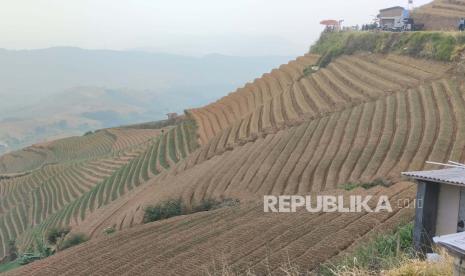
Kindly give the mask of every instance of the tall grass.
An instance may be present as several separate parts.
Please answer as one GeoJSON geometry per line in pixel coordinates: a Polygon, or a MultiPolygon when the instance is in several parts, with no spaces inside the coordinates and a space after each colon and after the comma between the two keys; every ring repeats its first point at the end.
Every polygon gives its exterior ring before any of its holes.
{"type": "Polygon", "coordinates": [[[321,55],[319,62],[319,67],[324,67],[330,63],[333,59],[344,54],[350,55],[360,51],[376,53],[393,53],[415,57],[431,59],[441,61],[452,61],[458,58],[460,53],[465,49],[465,34],[461,33],[447,32],[417,32],[399,33],[381,32],[377,33],[371,32],[336,32],[334,33],[323,33],[318,41],[311,47],[310,52],[321,55]]]}
{"type": "Polygon", "coordinates": [[[348,271],[364,271],[376,274],[382,271],[392,269],[390,268],[398,267],[407,260],[416,258],[416,254],[412,247],[413,241],[413,223],[409,223],[398,227],[393,233],[382,234],[375,237],[370,241],[359,246],[354,252],[339,259],[334,263],[325,264],[320,267],[320,271],[321,275],[340,275],[348,271]]]}
{"type": "Polygon", "coordinates": [[[269,276],[274,275],[301,276],[305,275],[358,276],[373,276],[377,275],[394,276],[439,276],[452,275],[453,267],[453,259],[444,251],[440,251],[441,258],[437,261],[433,262],[423,260],[417,257],[412,247],[412,236],[413,224],[409,223],[399,226],[394,232],[385,234],[379,235],[372,240],[363,244],[353,252],[332,264],[326,264],[322,266],[314,271],[307,271],[303,270],[290,259],[283,261],[278,269],[279,274],[272,274],[270,269],[266,269],[259,273],[250,268],[242,271],[237,271],[232,268],[225,259],[213,262],[211,266],[205,270],[205,275],[218,276],[233,276],[246,275],[250,276],[263,275],[269,276]]]}

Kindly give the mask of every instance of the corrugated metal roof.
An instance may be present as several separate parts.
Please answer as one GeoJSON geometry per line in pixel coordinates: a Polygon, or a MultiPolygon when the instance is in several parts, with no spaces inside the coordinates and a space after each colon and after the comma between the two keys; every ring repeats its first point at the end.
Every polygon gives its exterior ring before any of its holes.
{"type": "Polygon", "coordinates": [[[454,185],[465,186],[465,169],[461,168],[447,168],[449,169],[433,170],[427,171],[423,171],[403,172],[402,175],[410,177],[416,179],[430,181],[437,182],[454,185]]]}

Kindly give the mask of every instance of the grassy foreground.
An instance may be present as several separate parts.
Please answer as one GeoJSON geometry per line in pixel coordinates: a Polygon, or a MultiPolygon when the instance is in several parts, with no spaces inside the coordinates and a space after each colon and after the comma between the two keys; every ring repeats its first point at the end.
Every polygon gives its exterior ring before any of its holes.
{"type": "Polygon", "coordinates": [[[431,262],[421,259],[415,252],[412,247],[413,239],[413,222],[399,226],[396,230],[391,233],[382,234],[375,237],[370,241],[361,245],[351,253],[333,263],[322,265],[320,272],[321,275],[347,276],[358,275],[366,276],[371,275],[402,276],[414,276],[453,275],[453,258],[444,251],[440,251],[441,260],[436,262],[431,262]]]}
{"type": "MultiPolygon", "coordinates": [[[[441,260],[436,262],[430,262],[423,260],[416,255],[412,247],[413,237],[413,223],[407,223],[400,226],[390,233],[380,234],[374,237],[369,241],[365,242],[349,253],[336,259],[334,262],[324,264],[316,271],[303,271],[293,263],[292,259],[283,262],[279,268],[281,274],[291,276],[313,275],[330,276],[373,276],[377,275],[392,276],[444,276],[453,274],[453,258],[449,256],[446,252],[440,252],[441,260]]],[[[206,271],[206,275],[217,276],[233,276],[246,275],[251,276],[260,275],[251,270],[238,273],[227,265],[222,265],[219,270],[211,271],[206,271]]],[[[267,275],[272,276],[271,272],[267,275]]]]}
{"type": "Polygon", "coordinates": [[[392,53],[411,56],[413,57],[431,59],[449,62],[457,59],[465,49],[465,34],[457,32],[415,32],[403,33],[381,32],[336,32],[334,33],[323,33],[318,41],[311,47],[310,52],[321,55],[319,66],[324,67],[330,63],[336,57],[346,54],[350,55],[356,52],[363,51],[383,54],[392,53]]]}

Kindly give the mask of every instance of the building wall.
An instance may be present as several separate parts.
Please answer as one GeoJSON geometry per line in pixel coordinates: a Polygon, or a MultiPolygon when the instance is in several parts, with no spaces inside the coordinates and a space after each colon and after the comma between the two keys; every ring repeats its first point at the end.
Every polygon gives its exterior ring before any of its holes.
{"type": "Polygon", "coordinates": [[[456,186],[448,185],[441,185],[440,188],[438,204],[438,208],[436,226],[436,235],[444,235],[448,234],[457,233],[457,227],[459,210],[460,200],[460,187],[456,186]]]}
{"type": "Polygon", "coordinates": [[[380,22],[380,24],[383,28],[383,26],[387,26],[391,27],[394,26],[395,20],[393,19],[382,19],[380,22]]]}

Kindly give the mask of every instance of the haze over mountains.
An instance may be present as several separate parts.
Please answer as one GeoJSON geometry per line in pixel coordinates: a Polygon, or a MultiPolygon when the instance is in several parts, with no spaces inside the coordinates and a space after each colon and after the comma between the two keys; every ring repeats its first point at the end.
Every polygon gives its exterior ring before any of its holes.
{"type": "Polygon", "coordinates": [[[0,101],[0,153],[26,146],[41,141],[71,135],[80,135],[89,130],[133,123],[163,119],[166,112],[182,112],[184,108],[202,105],[236,88],[289,59],[284,56],[237,57],[213,54],[198,58],[178,55],[137,51],[90,50],[69,47],[57,47],[48,49],[15,51],[0,49],[0,97],[4,100],[0,101]]]}

